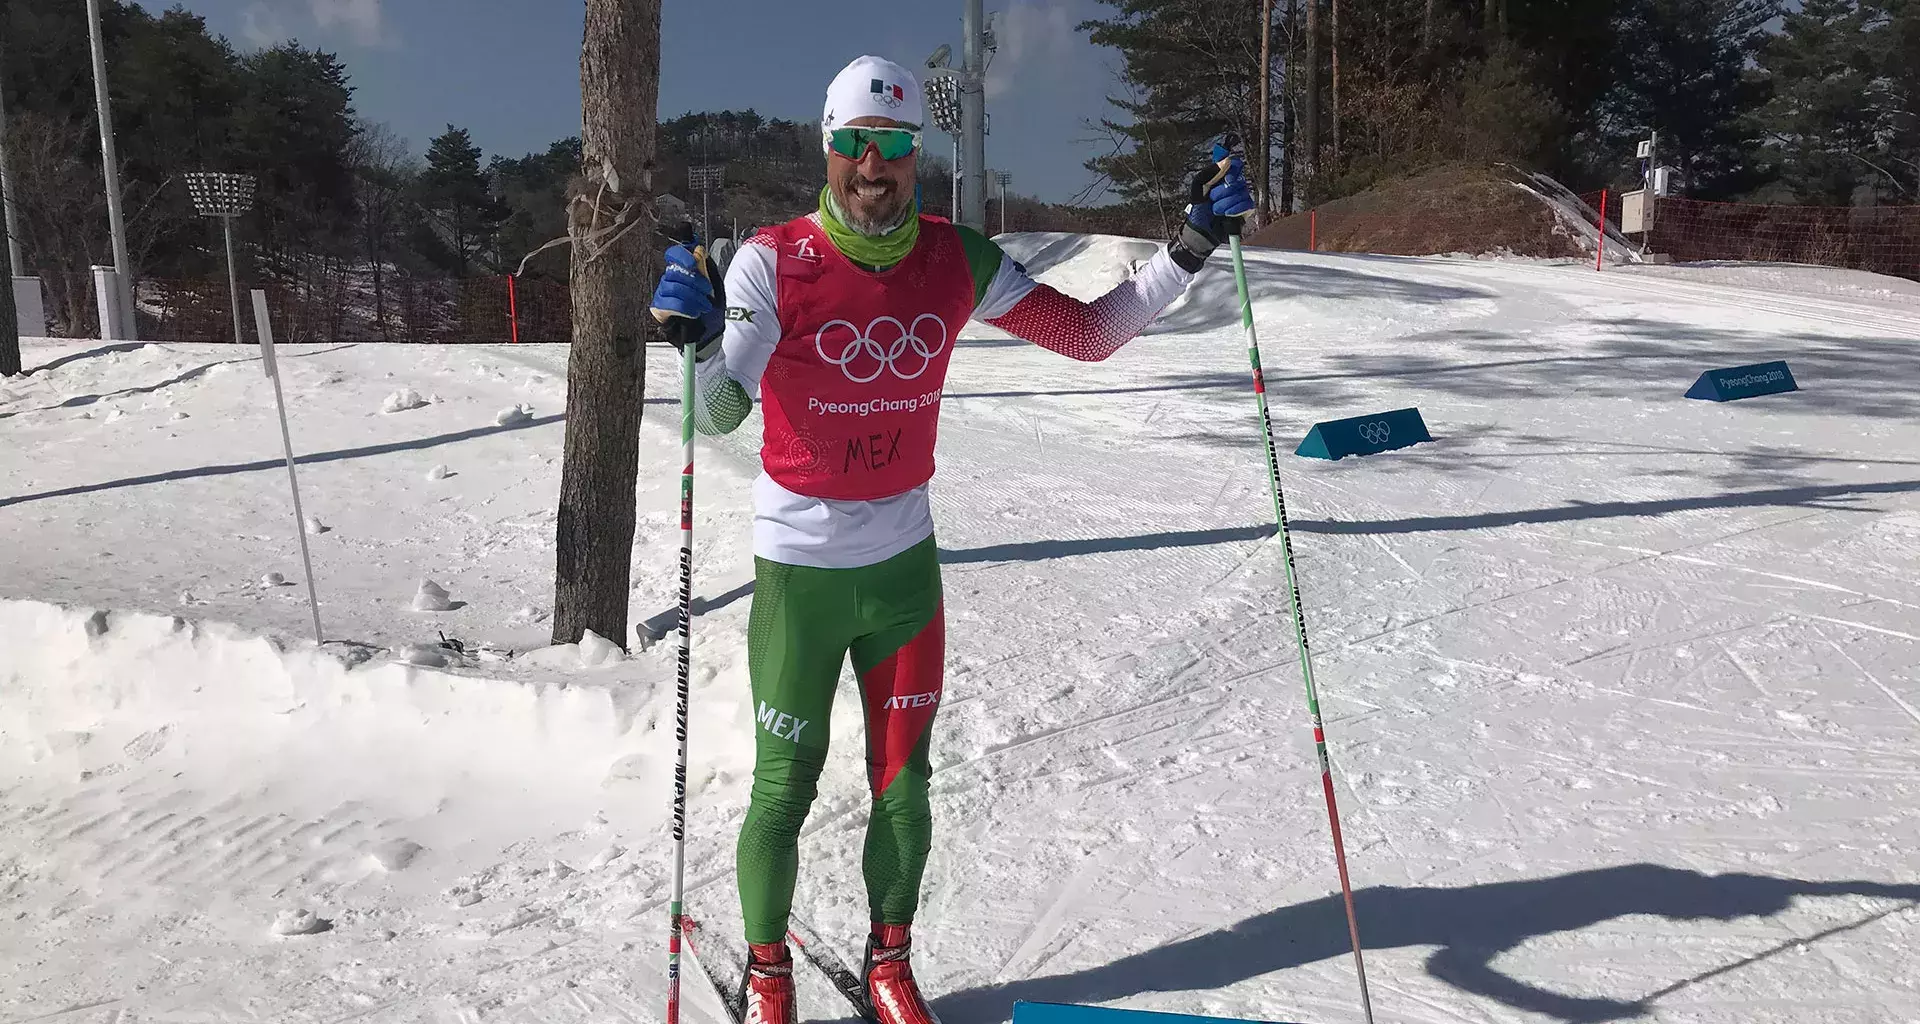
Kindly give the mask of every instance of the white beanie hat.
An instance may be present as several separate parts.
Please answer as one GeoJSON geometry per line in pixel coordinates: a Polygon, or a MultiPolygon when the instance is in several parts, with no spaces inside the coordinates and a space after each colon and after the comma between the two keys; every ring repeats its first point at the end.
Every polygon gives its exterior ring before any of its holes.
{"type": "Polygon", "coordinates": [[[877,116],[892,119],[917,129],[924,125],[924,100],[920,83],[912,73],[900,65],[876,56],[864,55],[849,63],[834,79],[827,90],[822,123],[823,134],[863,116],[877,116]]]}

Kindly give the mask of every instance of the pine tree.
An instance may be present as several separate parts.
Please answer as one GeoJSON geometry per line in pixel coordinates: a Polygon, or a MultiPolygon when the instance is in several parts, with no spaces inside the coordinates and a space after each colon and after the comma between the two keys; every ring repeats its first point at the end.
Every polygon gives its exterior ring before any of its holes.
{"type": "Polygon", "coordinates": [[[349,152],[356,129],[346,69],[335,56],[290,42],[243,56],[241,97],[233,110],[233,128],[222,162],[257,176],[256,199],[249,234],[259,241],[271,270],[287,279],[309,271],[318,273],[328,258],[356,251],[354,181],[349,152]]]}
{"type": "Polygon", "coordinates": [[[1772,37],[1758,55],[1758,64],[1768,76],[1774,95],[1754,118],[1779,155],[1782,181],[1803,201],[1835,205],[1850,205],[1861,185],[1877,176],[1870,154],[1878,147],[1886,101],[1872,51],[1872,38],[1867,29],[1869,13],[1855,0],[1806,0],[1800,11],[1787,13],[1781,33],[1772,37]]]}
{"type": "Polygon", "coordinates": [[[1745,70],[1749,59],[1764,41],[1763,26],[1778,13],[1778,0],[1631,0],[1616,17],[1617,55],[1614,84],[1596,106],[1598,133],[1607,151],[1632,155],[1634,141],[1658,132],[1660,162],[1680,168],[1683,187],[1693,195],[1710,198],[1739,194],[1762,179],[1758,141],[1750,114],[1766,100],[1764,84],[1745,70]]]}
{"type": "Polygon", "coordinates": [[[1885,141],[1885,162],[1881,168],[1887,177],[1886,189],[1904,203],[1920,203],[1920,0],[1866,0],[1873,26],[1870,45],[1881,80],[1882,121],[1885,141]]]}
{"type": "MultiPolygon", "coordinates": [[[[566,189],[570,176],[580,168],[581,141],[575,137],[553,143],[545,153],[531,153],[519,159],[493,157],[487,173],[508,215],[500,224],[497,235],[501,272],[515,273],[525,258],[546,243],[566,234],[566,189]]],[[[565,279],[568,257],[565,248],[547,249],[526,262],[526,275],[565,279]]]]}
{"type": "MultiPolygon", "coordinates": [[[[1513,0],[1508,43],[1538,58],[1533,82],[1546,92],[1567,120],[1562,136],[1544,141],[1546,150],[1561,150],[1552,172],[1570,179],[1582,177],[1576,139],[1592,138],[1602,99],[1612,89],[1619,71],[1619,12],[1640,0],[1513,0]]],[[[1598,155],[1606,166],[1631,165],[1632,149],[1628,149],[1624,161],[1616,149],[1598,155]]]]}
{"type": "Polygon", "coordinates": [[[511,212],[494,197],[486,175],[481,171],[481,149],[473,143],[468,130],[449,124],[445,133],[431,140],[426,157],[426,168],[417,181],[421,206],[432,216],[434,230],[430,239],[424,239],[425,255],[446,270],[465,276],[479,257],[491,251],[496,231],[511,212]]]}
{"type": "Polygon", "coordinates": [[[1115,18],[1084,21],[1079,26],[1095,45],[1114,46],[1123,53],[1123,80],[1140,94],[1138,100],[1108,100],[1131,115],[1129,123],[1101,122],[1107,131],[1132,143],[1134,151],[1086,160],[1085,167],[1110,178],[1117,189],[1131,200],[1185,203],[1187,182],[1205,152],[1207,142],[1233,130],[1244,139],[1254,138],[1253,121],[1257,117],[1260,43],[1258,17],[1242,16],[1236,6],[1211,0],[1100,0],[1119,11],[1115,18]]]}

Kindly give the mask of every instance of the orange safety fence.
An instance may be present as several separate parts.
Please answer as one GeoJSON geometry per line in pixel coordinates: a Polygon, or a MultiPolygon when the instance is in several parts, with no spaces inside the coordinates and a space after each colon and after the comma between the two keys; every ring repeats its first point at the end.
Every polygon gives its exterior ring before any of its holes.
{"type": "Polygon", "coordinates": [[[1832,207],[1721,203],[1665,197],[1654,202],[1648,251],[1670,255],[1676,262],[1723,261],[1800,263],[1854,269],[1920,280],[1920,206],[1832,207]]]}
{"type": "MultiPolygon", "coordinates": [[[[393,275],[372,286],[365,275],[330,275],[314,280],[264,286],[278,343],[385,342],[447,344],[569,343],[572,335],[571,296],[566,282],[505,277],[433,278],[393,275]]],[[[146,279],[140,282],[141,337],[158,342],[232,343],[234,336],[230,298],[225,279],[146,279]]],[[[245,344],[256,343],[248,286],[242,283],[241,336],[245,344]]]]}
{"type": "MultiPolygon", "coordinates": [[[[377,280],[361,270],[313,274],[310,278],[265,286],[277,340],[289,343],[376,342],[503,344],[563,344],[572,341],[571,295],[566,281],[509,277],[427,278],[392,272],[377,280]]],[[[1842,207],[1760,205],[1665,198],[1654,200],[1646,250],[1682,262],[1716,261],[1800,263],[1861,270],[1920,280],[1920,206],[1842,207]]],[[[1484,208],[1349,212],[1319,210],[1283,217],[1250,233],[1248,244],[1294,249],[1409,255],[1506,252],[1526,256],[1594,255],[1591,229],[1578,239],[1541,204],[1484,208]]],[[[225,279],[140,281],[141,337],[163,342],[232,342],[234,333],[225,279]]],[[[1157,211],[1053,209],[1008,209],[1007,230],[1110,234],[1158,240],[1168,235],[1157,211]]],[[[1579,194],[1571,214],[1592,227],[1604,212],[1610,251],[1596,265],[1615,264],[1626,254],[1621,246],[1642,239],[1621,235],[1621,194],[1611,191],[1579,194]]],[[[250,299],[242,294],[242,338],[254,342],[250,299]]],[[[998,229],[998,202],[989,207],[990,226],[998,229]]]]}
{"type": "MultiPolygon", "coordinates": [[[[1163,216],[1157,212],[1133,210],[1079,210],[1062,207],[1040,209],[1011,206],[1005,213],[1006,232],[1058,232],[1111,235],[1158,240],[1173,237],[1185,215],[1183,203],[1179,208],[1170,208],[1163,216]]],[[[987,203],[986,224],[989,234],[998,234],[1001,229],[1000,204],[996,199],[987,203]]]]}

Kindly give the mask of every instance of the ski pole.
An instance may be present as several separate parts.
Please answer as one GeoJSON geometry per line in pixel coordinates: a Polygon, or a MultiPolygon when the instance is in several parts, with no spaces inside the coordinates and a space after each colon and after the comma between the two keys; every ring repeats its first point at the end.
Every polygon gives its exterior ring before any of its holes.
{"type": "MultiPolygon", "coordinates": [[[[669,911],[668,984],[666,1024],[679,1023],[680,981],[680,955],[684,929],[683,916],[686,799],[692,603],[694,427],[694,388],[696,344],[681,345],[682,362],[681,429],[683,467],[680,488],[680,609],[676,725],[677,755],[674,779],[672,836],[674,843],[669,911]]],[[[696,265],[705,275],[707,262],[704,245],[696,245],[693,250],[696,265]]],[[[655,307],[651,312],[664,326],[674,314],[655,307]]]]}
{"type": "MultiPolygon", "coordinates": [[[[1246,336],[1257,407],[1264,440],[1270,488],[1297,639],[1300,661],[1324,791],[1339,878],[1341,883],[1365,1022],[1372,1024],[1373,1020],[1351,885],[1347,865],[1323,723],[1313,676],[1302,603],[1293,557],[1274,437],[1267,402],[1241,242],[1242,217],[1231,217],[1226,226],[1241,308],[1241,319],[1246,336]]],[[[1210,186],[1225,177],[1238,139],[1230,134],[1224,142],[1230,153],[1219,162],[1219,173],[1209,182],[1210,186]]]]}

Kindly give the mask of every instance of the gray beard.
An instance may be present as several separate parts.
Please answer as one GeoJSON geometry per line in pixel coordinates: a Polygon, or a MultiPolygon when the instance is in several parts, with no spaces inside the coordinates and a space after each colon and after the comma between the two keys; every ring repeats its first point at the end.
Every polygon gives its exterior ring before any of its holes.
{"type": "Polygon", "coordinates": [[[858,234],[870,237],[882,237],[900,229],[914,213],[913,204],[909,198],[889,221],[868,220],[852,216],[843,207],[833,189],[827,189],[829,209],[841,223],[858,234]]]}

